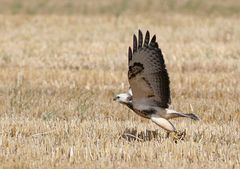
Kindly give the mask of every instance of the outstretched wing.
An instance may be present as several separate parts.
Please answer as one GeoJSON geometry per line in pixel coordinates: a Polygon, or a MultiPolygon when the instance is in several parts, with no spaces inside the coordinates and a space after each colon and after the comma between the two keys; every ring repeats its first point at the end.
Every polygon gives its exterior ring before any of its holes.
{"type": "Polygon", "coordinates": [[[133,50],[129,46],[128,57],[128,64],[129,68],[128,73],[128,77],[130,85],[133,95],[133,104],[142,104],[152,106],[158,106],[164,108],[168,108],[168,104],[170,104],[170,89],[169,85],[170,83],[168,75],[161,50],[158,46],[158,44],[156,41],[156,36],[154,35],[149,44],[150,36],[149,31],[146,32],[145,39],[143,45],[143,36],[140,30],[139,31],[138,43],[136,35],[133,36],[133,50]]]}

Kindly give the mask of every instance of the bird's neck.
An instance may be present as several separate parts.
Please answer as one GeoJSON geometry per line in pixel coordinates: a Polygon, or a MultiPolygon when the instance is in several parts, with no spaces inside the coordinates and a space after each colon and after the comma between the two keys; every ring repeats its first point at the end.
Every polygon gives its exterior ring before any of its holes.
{"type": "Polygon", "coordinates": [[[132,110],[133,110],[133,106],[132,102],[128,102],[130,103],[126,103],[126,107],[127,106],[132,110]]]}

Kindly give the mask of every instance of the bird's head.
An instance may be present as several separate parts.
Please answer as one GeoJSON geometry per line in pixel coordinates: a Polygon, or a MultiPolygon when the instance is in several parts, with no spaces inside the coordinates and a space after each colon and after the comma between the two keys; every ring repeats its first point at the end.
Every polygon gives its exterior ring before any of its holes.
{"type": "Polygon", "coordinates": [[[130,87],[127,93],[125,93],[119,94],[114,97],[113,100],[118,102],[127,106],[131,109],[133,109],[132,96],[133,96],[131,88],[130,87]]]}
{"type": "Polygon", "coordinates": [[[118,102],[122,104],[126,104],[127,105],[132,103],[132,95],[131,95],[128,93],[121,93],[123,94],[119,94],[114,97],[113,100],[118,102]]]}

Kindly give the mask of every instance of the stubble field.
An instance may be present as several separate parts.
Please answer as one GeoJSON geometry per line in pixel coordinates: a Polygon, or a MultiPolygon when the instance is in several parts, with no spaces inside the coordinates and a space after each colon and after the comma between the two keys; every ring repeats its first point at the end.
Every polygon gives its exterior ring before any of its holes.
{"type": "Polygon", "coordinates": [[[240,31],[238,15],[192,15],[178,12],[130,14],[114,15],[116,14],[88,15],[79,14],[71,15],[45,14],[18,14],[14,15],[4,12],[0,16],[0,161],[1,168],[219,168],[240,168],[240,62],[240,31]],[[132,44],[132,36],[139,28],[143,31],[149,30],[151,35],[156,34],[158,43],[165,55],[165,60],[171,81],[172,107],[183,112],[195,112],[202,120],[197,122],[186,119],[178,119],[172,121],[179,130],[186,129],[186,139],[177,143],[165,137],[165,132],[150,121],[140,118],[127,108],[112,101],[114,95],[128,90],[127,69],[127,47],[132,44]],[[148,130],[158,130],[160,136],[154,139],[135,141],[129,141],[121,137],[126,130],[135,130],[139,133],[148,130]]]}

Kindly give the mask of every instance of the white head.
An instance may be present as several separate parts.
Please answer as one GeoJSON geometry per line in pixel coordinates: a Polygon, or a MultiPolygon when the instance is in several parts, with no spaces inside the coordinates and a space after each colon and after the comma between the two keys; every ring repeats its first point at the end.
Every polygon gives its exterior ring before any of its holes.
{"type": "Polygon", "coordinates": [[[127,105],[127,106],[132,105],[132,92],[130,88],[128,92],[129,93],[125,93],[119,94],[113,98],[113,100],[119,102],[119,103],[127,105]]]}

